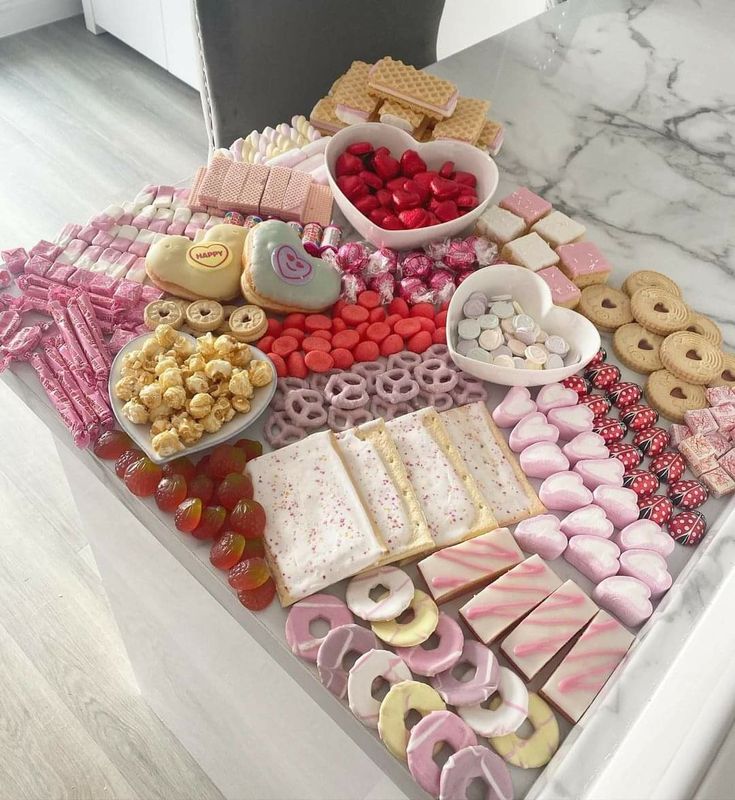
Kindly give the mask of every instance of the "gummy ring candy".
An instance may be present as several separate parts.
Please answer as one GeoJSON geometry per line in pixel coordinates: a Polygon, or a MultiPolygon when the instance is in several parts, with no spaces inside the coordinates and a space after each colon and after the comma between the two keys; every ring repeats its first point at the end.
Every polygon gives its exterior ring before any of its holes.
{"type": "Polygon", "coordinates": [[[332,375],[339,374],[340,370],[332,369],[322,373],[313,373],[309,378],[308,384],[310,388],[319,392],[324,392],[327,382],[332,375]]]}
{"type": "Polygon", "coordinates": [[[350,372],[345,372],[330,376],[324,390],[324,395],[331,405],[344,410],[352,410],[365,406],[369,403],[369,397],[366,390],[366,380],[358,374],[350,372]]]}
{"type": "Polygon", "coordinates": [[[368,409],[363,407],[352,410],[345,410],[332,406],[328,409],[327,420],[327,426],[333,431],[342,432],[370,421],[374,419],[373,415],[368,409]]]}
{"type": "Polygon", "coordinates": [[[277,386],[271,402],[271,409],[275,411],[283,411],[285,407],[285,398],[287,393],[292,390],[310,388],[309,383],[303,379],[291,377],[277,379],[277,386]]]}
{"type": "Polygon", "coordinates": [[[348,673],[347,691],[349,706],[355,716],[365,725],[372,728],[377,728],[380,702],[372,696],[372,688],[375,678],[380,677],[392,686],[412,679],[411,672],[401,658],[387,650],[374,649],[359,658],[348,673]]]}
{"type": "Polygon", "coordinates": [[[457,385],[459,378],[458,373],[450,368],[441,358],[430,358],[415,367],[413,374],[414,379],[422,390],[429,394],[448,393],[457,385]]]}
{"type": "Polygon", "coordinates": [[[361,656],[370,651],[380,648],[378,640],[373,633],[366,628],[356,624],[347,624],[334,628],[324,637],[317,654],[317,668],[321,682],[328,690],[341,699],[346,695],[347,689],[348,672],[343,665],[345,657],[352,652],[361,656]]]}
{"type": "Polygon", "coordinates": [[[369,394],[375,393],[375,387],[377,376],[383,373],[386,368],[385,361],[377,361],[356,363],[351,369],[352,372],[361,376],[366,380],[366,387],[369,394]]]}
{"type": "Polygon", "coordinates": [[[410,403],[416,410],[430,406],[434,408],[439,412],[447,411],[453,407],[455,402],[451,394],[447,393],[429,393],[422,390],[410,403]]]}
{"type": "Polygon", "coordinates": [[[487,391],[482,381],[474,377],[464,373],[460,373],[455,387],[452,391],[452,396],[456,405],[461,406],[474,402],[487,400],[487,391]]]}
{"type": "Polygon", "coordinates": [[[351,611],[360,618],[367,621],[386,621],[395,619],[410,606],[414,595],[414,583],[404,571],[392,566],[383,566],[352,578],[346,588],[346,602],[351,611]],[[373,600],[369,594],[382,585],[387,591],[379,600],[373,600]]]}
{"type": "Polygon", "coordinates": [[[355,622],[353,616],[343,601],[333,595],[323,594],[315,594],[298,602],[291,607],[285,625],[285,637],[293,653],[306,661],[316,662],[319,649],[325,637],[318,637],[311,633],[310,628],[311,623],[317,620],[324,620],[329,626],[331,630],[343,625],[347,625],[355,622]]]}
{"type": "Polygon", "coordinates": [[[392,355],[388,359],[387,366],[388,370],[396,368],[403,369],[411,372],[414,368],[423,361],[419,354],[409,351],[402,351],[392,355]]]}
{"type": "Polygon", "coordinates": [[[432,686],[436,689],[444,701],[457,707],[481,703],[488,699],[496,690],[499,682],[499,666],[497,658],[489,648],[479,642],[466,639],[458,663],[467,663],[475,668],[472,677],[466,682],[455,677],[451,668],[436,675],[431,681],[432,686]]]}
{"type": "Polygon", "coordinates": [[[394,403],[388,402],[377,396],[371,398],[370,411],[375,419],[382,417],[385,421],[390,421],[414,410],[408,402],[402,402],[394,403]]]}
{"type": "Polygon", "coordinates": [[[284,412],[292,423],[305,429],[319,428],[327,422],[327,412],[324,406],[323,395],[314,389],[296,389],[289,391],[286,395],[284,405],[284,412]]]}
{"type": "Polygon", "coordinates": [[[419,393],[420,389],[419,384],[412,378],[408,369],[395,367],[379,375],[376,381],[376,392],[380,398],[390,403],[407,402],[415,397],[419,393]]]}
{"type": "Polygon", "coordinates": [[[306,433],[303,429],[298,427],[291,422],[284,411],[277,411],[270,414],[264,426],[264,435],[267,442],[275,449],[292,444],[299,441],[305,437],[306,433]]]}

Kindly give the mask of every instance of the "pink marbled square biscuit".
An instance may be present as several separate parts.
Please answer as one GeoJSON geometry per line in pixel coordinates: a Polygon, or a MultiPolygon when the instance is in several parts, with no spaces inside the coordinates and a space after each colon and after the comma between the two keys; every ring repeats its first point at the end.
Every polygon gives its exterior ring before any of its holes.
{"type": "Polygon", "coordinates": [[[578,305],[581,295],[580,289],[566,277],[562,271],[556,266],[551,266],[538,271],[537,273],[547,284],[551,291],[554,304],[572,309],[578,305]]]}
{"type": "Polygon", "coordinates": [[[232,162],[229,167],[224,180],[218,203],[219,208],[223,210],[239,210],[240,206],[239,199],[249,173],[249,165],[244,163],[232,162]]]}
{"type": "Polygon", "coordinates": [[[670,429],[670,442],[671,446],[676,448],[683,441],[691,435],[691,432],[687,426],[673,422],[670,429]]]}
{"type": "Polygon", "coordinates": [[[225,177],[232,162],[228,159],[220,158],[215,158],[210,164],[202,181],[199,191],[199,199],[202,205],[209,206],[216,206],[221,192],[225,177]]]}
{"type": "Polygon", "coordinates": [[[684,412],[684,422],[694,435],[705,434],[717,430],[718,425],[709,409],[703,408],[704,409],[689,410],[684,412]]]}
{"type": "Polygon", "coordinates": [[[735,447],[719,458],[718,462],[719,466],[725,470],[731,477],[735,478],[735,447]]]}
{"type": "Polygon", "coordinates": [[[504,198],[499,203],[500,207],[505,209],[522,218],[528,226],[532,225],[551,211],[552,207],[551,203],[545,200],[527,188],[521,187],[504,198]]]}
{"type": "Polygon", "coordinates": [[[735,480],[721,465],[715,469],[703,474],[701,479],[707,487],[711,495],[718,498],[725,496],[735,491],[735,480]]]}
{"type": "Polygon", "coordinates": [[[281,211],[283,201],[289,182],[291,170],[284,167],[275,166],[270,168],[270,172],[264,189],[259,208],[259,215],[264,218],[271,216],[279,216],[281,211]]]}
{"type": "Polygon", "coordinates": [[[288,185],[284,195],[279,213],[280,218],[286,221],[302,221],[304,218],[304,213],[312,181],[308,173],[291,170],[288,185]]]}
{"type": "Polygon", "coordinates": [[[261,200],[268,178],[270,172],[269,168],[263,165],[251,164],[248,173],[247,178],[242,188],[238,199],[240,210],[245,214],[258,214],[261,200]]]}
{"type": "Polygon", "coordinates": [[[731,432],[735,427],[735,402],[729,402],[718,406],[714,406],[709,410],[718,427],[721,432],[731,432]]]}
{"type": "Polygon", "coordinates": [[[556,248],[560,261],[560,268],[574,284],[581,288],[597,283],[605,283],[611,270],[611,265],[593,242],[583,241],[574,243],[562,245],[556,248]]]}
{"type": "Polygon", "coordinates": [[[310,222],[315,222],[324,227],[330,224],[332,214],[333,198],[330,188],[327,186],[313,183],[310,187],[302,221],[306,224],[310,222]]]}

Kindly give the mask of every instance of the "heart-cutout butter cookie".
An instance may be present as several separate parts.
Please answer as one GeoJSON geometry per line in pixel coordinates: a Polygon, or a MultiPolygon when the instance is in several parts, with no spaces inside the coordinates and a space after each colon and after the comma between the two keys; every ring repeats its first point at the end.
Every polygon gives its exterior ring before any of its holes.
{"type": "Polygon", "coordinates": [[[659,353],[664,338],[647,330],[634,321],[617,329],[613,337],[613,350],[623,364],[636,372],[643,374],[647,374],[663,368],[659,353]]]}
{"type": "Polygon", "coordinates": [[[301,312],[308,313],[321,311],[332,305],[339,297],[341,281],[338,271],[327,261],[309,255],[302,246],[300,238],[290,226],[277,220],[270,220],[254,226],[248,235],[245,247],[241,285],[243,295],[249,302],[273,311],[283,313],[301,312]]]}

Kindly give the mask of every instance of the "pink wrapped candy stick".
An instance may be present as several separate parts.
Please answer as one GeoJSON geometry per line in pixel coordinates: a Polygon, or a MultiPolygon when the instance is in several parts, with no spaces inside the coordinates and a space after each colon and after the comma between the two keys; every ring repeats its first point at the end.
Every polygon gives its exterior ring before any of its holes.
{"type": "MultiPolygon", "coordinates": [[[[114,427],[115,422],[114,415],[111,409],[108,393],[106,388],[100,389],[98,385],[89,380],[79,372],[75,372],[75,379],[85,393],[89,402],[97,417],[103,429],[108,429],[114,427]]],[[[59,353],[64,363],[68,369],[73,370],[70,352],[66,344],[60,344],[58,348],[59,353]]]]}
{"type": "Polygon", "coordinates": [[[53,300],[48,303],[48,309],[62,336],[69,350],[73,369],[78,370],[89,380],[91,377],[91,368],[86,358],[82,347],[69,320],[66,310],[58,300],[53,300]]]}
{"type": "Polygon", "coordinates": [[[0,372],[4,371],[13,360],[25,360],[28,356],[40,343],[43,336],[47,329],[48,325],[43,324],[18,329],[5,344],[0,347],[0,372]]]}
{"type": "Polygon", "coordinates": [[[79,291],[75,298],[77,306],[85,322],[94,342],[95,346],[107,367],[111,364],[111,359],[102,335],[97,316],[88,296],[85,292],[79,291]]]}
{"type": "Polygon", "coordinates": [[[110,371],[109,365],[102,354],[78,305],[72,301],[67,309],[67,313],[70,324],[74,326],[74,332],[81,347],[85,357],[97,380],[104,380],[109,377],[110,371]]]}
{"type": "Polygon", "coordinates": [[[91,406],[85,391],[81,388],[75,377],[73,372],[69,370],[57,348],[49,344],[44,350],[45,359],[57,380],[69,399],[83,424],[90,438],[96,438],[99,432],[99,421],[91,406]]]}
{"type": "Polygon", "coordinates": [[[90,436],[75,409],[71,401],[45,361],[39,353],[32,353],[29,360],[32,366],[37,373],[41,384],[46,392],[49,399],[65,425],[69,430],[77,447],[87,447],[90,442],[90,436]]]}
{"type": "Polygon", "coordinates": [[[0,343],[3,343],[10,339],[20,328],[22,320],[20,314],[14,310],[6,310],[0,312],[0,343]]]}

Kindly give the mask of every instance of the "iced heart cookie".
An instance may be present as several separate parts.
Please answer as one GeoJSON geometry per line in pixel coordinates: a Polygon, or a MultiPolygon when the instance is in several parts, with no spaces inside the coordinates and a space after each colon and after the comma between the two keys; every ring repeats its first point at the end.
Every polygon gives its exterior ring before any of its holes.
{"type": "Polygon", "coordinates": [[[574,537],[570,540],[563,558],[585,576],[596,583],[617,574],[620,568],[620,564],[618,560],[620,553],[618,546],[610,540],[601,537],[580,535],[574,537]]]}
{"type": "Polygon", "coordinates": [[[235,298],[239,295],[243,248],[248,231],[240,225],[220,224],[212,226],[195,245],[187,236],[172,235],[164,237],[150,248],[145,259],[146,272],[151,281],[159,288],[178,297],[190,300],[208,299],[221,301],[235,298]]]}
{"type": "Polygon", "coordinates": [[[311,256],[305,251],[295,230],[285,223],[274,219],[259,224],[251,230],[246,242],[241,283],[242,293],[248,301],[270,310],[282,313],[322,311],[332,305],[338,298],[342,281],[338,272],[329,262],[311,256]]]}
{"type": "Polygon", "coordinates": [[[571,511],[560,524],[560,530],[569,538],[580,536],[595,536],[610,539],[614,531],[614,527],[601,507],[593,504],[571,511]]]}
{"type": "Polygon", "coordinates": [[[637,627],[650,617],[653,611],[650,599],[651,593],[649,588],[642,581],[630,576],[615,575],[605,579],[596,586],[591,597],[601,606],[616,616],[626,625],[630,627],[637,627]]]}
{"type": "Polygon", "coordinates": [[[577,462],[573,470],[581,476],[586,487],[593,491],[600,485],[623,486],[624,465],[618,459],[608,458],[601,459],[584,459],[577,462]]]}
{"type": "Polygon", "coordinates": [[[566,537],[560,530],[560,520],[553,514],[542,514],[522,521],[516,526],[513,535],[520,546],[526,552],[538,555],[546,560],[553,560],[562,554],[567,547],[568,541],[566,537]]]}
{"type": "Polygon", "coordinates": [[[557,473],[545,479],[539,490],[539,498],[546,507],[552,510],[567,511],[572,511],[592,503],[593,495],[584,485],[581,476],[575,473],[567,471],[557,473]]]}

